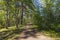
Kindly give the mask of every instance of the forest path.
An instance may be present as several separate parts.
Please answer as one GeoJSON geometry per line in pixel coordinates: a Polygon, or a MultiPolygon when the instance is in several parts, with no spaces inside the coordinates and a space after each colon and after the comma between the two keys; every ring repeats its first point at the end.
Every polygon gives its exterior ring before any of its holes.
{"type": "Polygon", "coordinates": [[[15,40],[53,40],[53,38],[46,36],[42,34],[35,29],[28,29],[33,26],[32,25],[25,25],[25,30],[18,36],[20,37],[16,37],[15,40]]]}

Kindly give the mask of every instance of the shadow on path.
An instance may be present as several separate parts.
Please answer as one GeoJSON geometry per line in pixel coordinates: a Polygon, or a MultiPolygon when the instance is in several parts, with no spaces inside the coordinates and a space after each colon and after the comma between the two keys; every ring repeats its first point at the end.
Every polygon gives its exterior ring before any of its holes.
{"type": "Polygon", "coordinates": [[[37,35],[35,35],[39,32],[35,29],[25,29],[20,35],[19,37],[14,38],[15,40],[26,39],[30,37],[37,38],[37,35]]]}

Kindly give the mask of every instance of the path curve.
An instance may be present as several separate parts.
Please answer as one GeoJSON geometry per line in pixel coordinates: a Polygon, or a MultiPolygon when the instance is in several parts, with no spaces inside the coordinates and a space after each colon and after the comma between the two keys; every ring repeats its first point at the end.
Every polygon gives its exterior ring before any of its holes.
{"type": "Polygon", "coordinates": [[[21,33],[19,37],[15,38],[15,40],[54,40],[52,38],[44,35],[40,33],[35,30],[30,30],[28,29],[31,25],[27,25],[24,27],[28,28],[27,29],[26,29],[21,33]]]}

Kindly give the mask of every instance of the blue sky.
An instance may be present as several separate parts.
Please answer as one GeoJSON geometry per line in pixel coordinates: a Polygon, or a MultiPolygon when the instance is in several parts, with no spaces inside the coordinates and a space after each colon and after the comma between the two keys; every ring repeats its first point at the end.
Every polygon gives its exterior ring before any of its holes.
{"type": "MultiPolygon", "coordinates": [[[[42,9],[43,5],[42,1],[44,0],[33,0],[33,4],[34,4],[38,11],[42,12],[43,8],[42,9]]],[[[43,14],[44,13],[40,14],[43,15],[43,14]]]]}
{"type": "MultiPolygon", "coordinates": [[[[43,10],[43,8],[44,2],[41,2],[45,0],[33,0],[33,3],[37,9],[37,10],[41,12],[41,16],[42,15],[44,14],[42,10],[43,10]]],[[[54,0],[52,10],[54,12],[56,12],[56,6],[59,1],[60,3],[60,0],[54,0]]],[[[60,10],[60,7],[58,7],[59,9],[57,10],[60,10]]]]}
{"type": "Polygon", "coordinates": [[[42,3],[41,0],[33,0],[33,2],[36,8],[37,7],[42,7],[42,3]]]}

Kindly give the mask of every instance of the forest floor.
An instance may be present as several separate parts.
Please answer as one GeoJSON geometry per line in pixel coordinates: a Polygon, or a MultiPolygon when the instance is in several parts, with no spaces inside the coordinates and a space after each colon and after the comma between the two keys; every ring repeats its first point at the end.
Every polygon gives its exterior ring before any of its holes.
{"type": "Polygon", "coordinates": [[[55,40],[55,38],[50,37],[43,34],[39,32],[35,29],[28,29],[32,27],[32,25],[25,25],[25,30],[21,33],[20,33],[18,37],[14,38],[14,40],[55,40]]]}
{"type": "Polygon", "coordinates": [[[53,38],[46,36],[38,32],[30,30],[26,31],[28,30],[23,31],[21,34],[18,35],[21,35],[13,39],[16,40],[55,40],[53,38]]]}
{"type": "Polygon", "coordinates": [[[20,28],[18,30],[15,29],[15,26],[12,27],[9,27],[9,29],[6,29],[4,28],[0,30],[0,40],[60,40],[60,33],[56,33],[52,31],[50,32],[50,31],[44,31],[44,30],[43,31],[38,31],[37,29],[34,28],[35,27],[35,25],[32,26],[32,25],[29,24],[28,25],[24,25],[24,27],[23,27],[24,29],[21,29],[20,28]],[[59,34],[56,36],[56,34],[59,34]],[[56,37],[59,36],[59,37],[56,37]],[[33,27],[33,28],[32,28],[33,27]]]}

